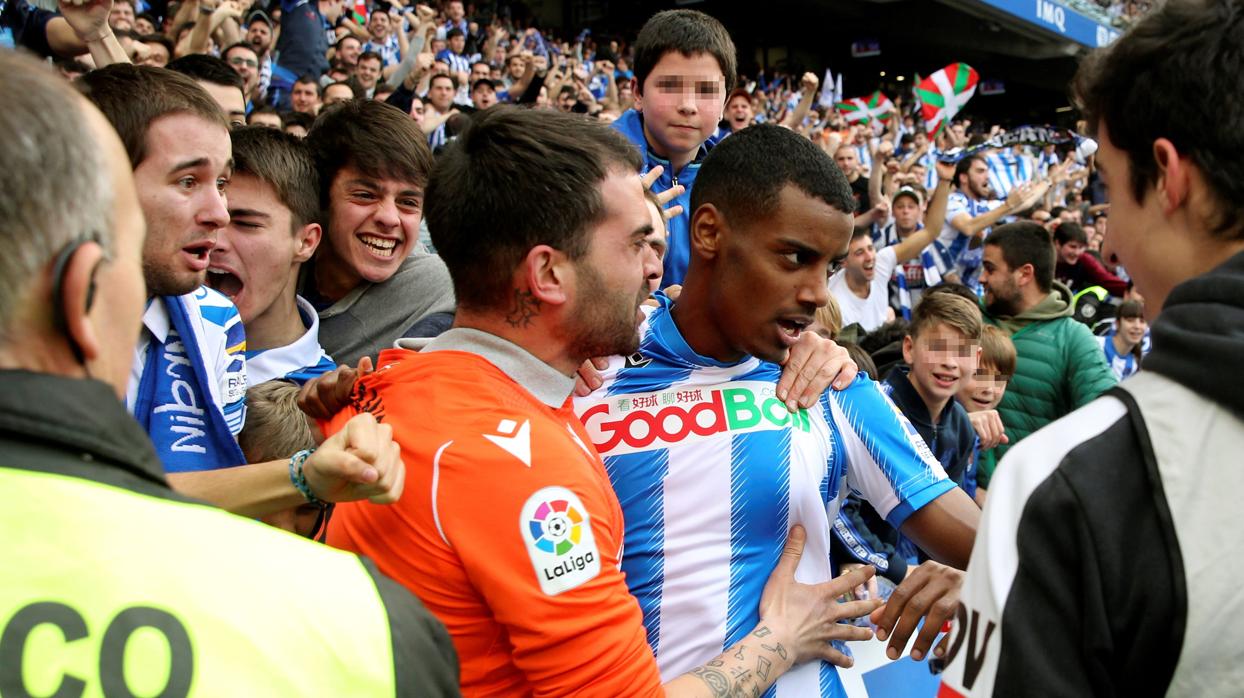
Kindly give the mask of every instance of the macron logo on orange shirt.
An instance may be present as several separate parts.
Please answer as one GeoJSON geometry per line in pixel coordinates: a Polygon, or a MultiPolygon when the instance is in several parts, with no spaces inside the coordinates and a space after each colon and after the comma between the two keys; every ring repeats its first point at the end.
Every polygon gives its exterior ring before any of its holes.
{"type": "Polygon", "coordinates": [[[531,467],[531,453],[530,420],[525,420],[520,427],[513,419],[502,419],[497,428],[499,434],[495,435],[484,434],[483,437],[512,455],[529,468],[531,467]]]}

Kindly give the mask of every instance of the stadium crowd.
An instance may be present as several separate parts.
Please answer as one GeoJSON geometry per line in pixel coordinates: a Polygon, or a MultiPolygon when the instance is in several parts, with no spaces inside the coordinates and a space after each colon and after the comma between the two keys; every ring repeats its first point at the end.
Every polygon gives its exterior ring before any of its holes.
{"type": "Polygon", "coordinates": [[[631,41],[557,36],[507,12],[483,12],[463,3],[210,0],[8,0],[2,12],[0,143],[0,556],[0,695],[846,695],[838,671],[854,665],[850,642],[883,641],[890,661],[906,654],[944,676],[940,695],[1237,695],[1244,670],[1234,632],[1217,622],[1244,612],[1233,588],[1244,543],[1232,504],[1244,440],[1242,151],[1234,102],[1243,92],[1244,5],[1236,0],[1092,3],[1129,26],[1117,42],[1084,58],[1071,88],[1082,119],[1075,130],[978,123],[958,111],[976,89],[976,71],[953,63],[900,99],[844,100],[812,72],[742,76],[727,26],[693,9],[657,12],[631,41]]]}

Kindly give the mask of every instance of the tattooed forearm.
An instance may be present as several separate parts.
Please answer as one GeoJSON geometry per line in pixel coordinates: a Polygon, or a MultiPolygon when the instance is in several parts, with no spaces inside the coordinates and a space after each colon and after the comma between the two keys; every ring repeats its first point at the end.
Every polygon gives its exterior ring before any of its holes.
{"type": "Polygon", "coordinates": [[[700,680],[714,698],[758,698],[789,665],[787,661],[789,654],[785,645],[774,641],[772,630],[762,626],[751,633],[748,637],[726,652],[689,673],[700,680]],[[761,643],[760,638],[768,638],[772,644],[761,643]]]}
{"type": "Polygon", "coordinates": [[[505,319],[508,324],[513,327],[525,327],[530,326],[532,320],[540,311],[541,301],[534,296],[529,290],[515,290],[513,303],[510,310],[505,319]]]}

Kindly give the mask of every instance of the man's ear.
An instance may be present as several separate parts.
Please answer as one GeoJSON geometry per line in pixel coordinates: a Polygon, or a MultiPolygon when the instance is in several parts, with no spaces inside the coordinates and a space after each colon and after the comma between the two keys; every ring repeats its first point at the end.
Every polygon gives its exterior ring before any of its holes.
{"type": "Polygon", "coordinates": [[[1017,285],[1024,286],[1022,285],[1035,283],[1035,267],[1030,263],[1026,263],[1014,270],[1019,273],[1019,280],[1017,281],[1017,285]]]}
{"type": "Polygon", "coordinates": [[[574,273],[572,261],[562,252],[548,245],[539,245],[529,250],[515,279],[520,282],[516,292],[520,294],[527,293],[536,304],[562,305],[568,303],[573,296],[574,273]]]}
{"type": "Polygon", "coordinates": [[[690,239],[693,252],[707,259],[714,259],[720,254],[724,241],[728,225],[722,212],[713,204],[702,204],[692,215],[690,230],[690,239]]]}
{"type": "Polygon", "coordinates": [[[309,261],[318,247],[322,238],[322,226],[317,223],[309,223],[294,233],[295,254],[293,260],[296,264],[309,261]]]}
{"type": "Polygon", "coordinates": [[[73,250],[62,271],[59,280],[53,279],[53,287],[59,289],[53,301],[58,304],[56,311],[63,320],[63,330],[69,343],[81,361],[86,362],[99,357],[102,348],[100,340],[90,314],[97,293],[95,275],[103,259],[103,250],[98,242],[86,241],[73,250]]]}
{"type": "Polygon", "coordinates": [[[1170,216],[1178,208],[1186,202],[1189,194],[1189,180],[1191,175],[1188,163],[1183,160],[1174,145],[1168,139],[1160,138],[1153,143],[1153,155],[1158,172],[1156,184],[1165,215],[1170,216]]]}

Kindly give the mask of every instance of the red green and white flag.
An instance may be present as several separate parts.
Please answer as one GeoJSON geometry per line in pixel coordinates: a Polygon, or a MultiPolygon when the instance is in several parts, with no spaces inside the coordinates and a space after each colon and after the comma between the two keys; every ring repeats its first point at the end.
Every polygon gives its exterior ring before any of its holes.
{"type": "Polygon", "coordinates": [[[352,17],[357,24],[364,25],[367,23],[368,15],[367,5],[365,0],[355,0],[352,11],[352,17]]]}
{"type": "Polygon", "coordinates": [[[954,63],[919,81],[914,93],[921,105],[921,112],[926,131],[932,138],[956,115],[975,93],[979,78],[978,72],[964,63],[954,63]]]}
{"type": "Polygon", "coordinates": [[[886,124],[895,112],[893,102],[880,91],[876,91],[871,96],[848,99],[835,105],[836,110],[845,117],[848,123],[871,124],[873,119],[886,124]]]}

